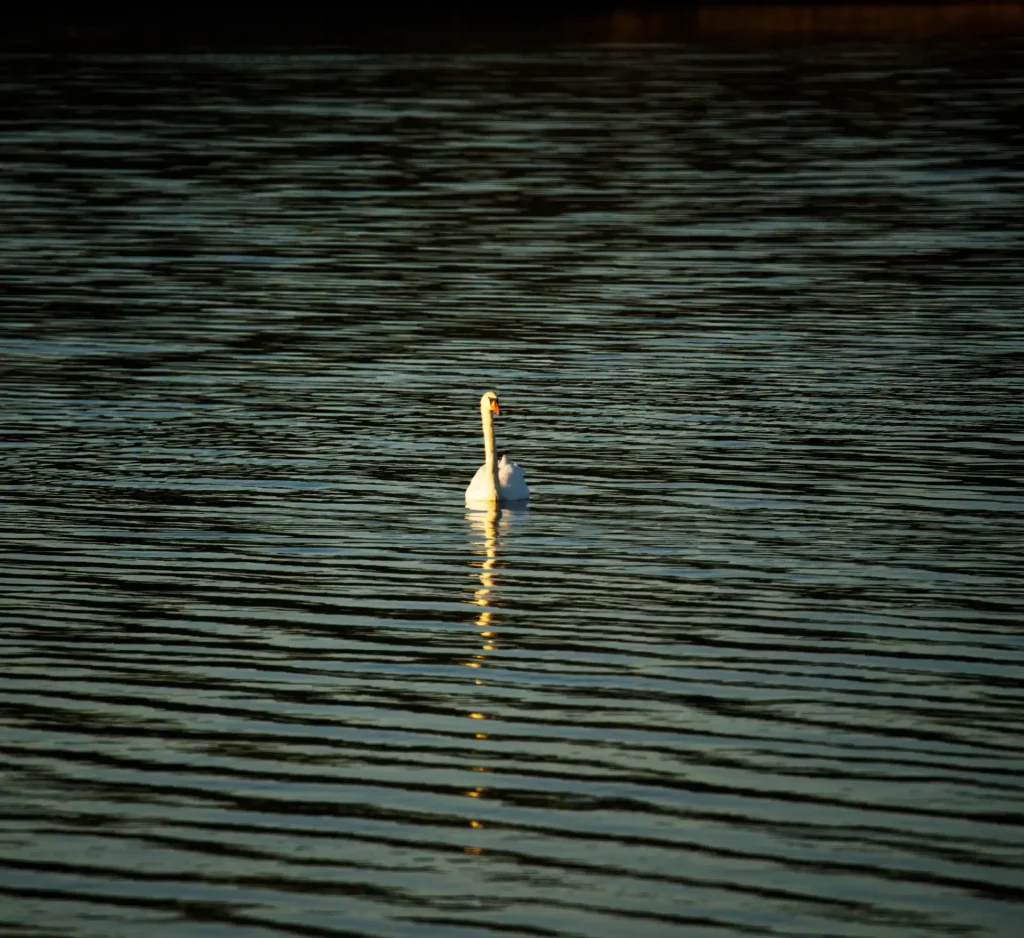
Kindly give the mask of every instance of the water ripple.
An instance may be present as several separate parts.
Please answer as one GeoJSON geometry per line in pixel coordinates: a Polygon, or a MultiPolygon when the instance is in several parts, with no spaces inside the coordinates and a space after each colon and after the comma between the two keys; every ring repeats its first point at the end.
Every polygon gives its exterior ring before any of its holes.
{"type": "Polygon", "coordinates": [[[6,301],[0,328],[3,684],[0,688],[0,930],[9,935],[621,935],[1013,936],[1024,898],[1024,643],[1021,636],[1021,200],[1019,39],[734,50],[667,45],[499,53],[0,57],[7,227],[0,246],[6,301]],[[465,512],[461,492],[481,460],[476,398],[491,385],[503,394],[498,443],[526,467],[535,496],[528,511],[465,512]]]}

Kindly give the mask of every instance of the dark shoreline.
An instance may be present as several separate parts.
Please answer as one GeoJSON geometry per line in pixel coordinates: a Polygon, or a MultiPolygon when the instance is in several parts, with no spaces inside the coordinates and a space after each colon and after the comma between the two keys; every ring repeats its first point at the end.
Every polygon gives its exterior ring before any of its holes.
{"type": "Polygon", "coordinates": [[[741,42],[795,42],[824,39],[918,38],[986,34],[1024,34],[1024,2],[1003,0],[984,2],[817,2],[771,3],[749,2],[644,4],[554,3],[546,7],[528,5],[511,11],[485,12],[464,5],[438,4],[427,10],[386,4],[340,13],[284,17],[230,18],[221,14],[202,18],[154,10],[142,15],[78,17],[44,21],[25,16],[7,19],[0,34],[0,52],[133,52],[302,49],[350,47],[354,49],[480,49],[559,44],[712,41],[741,42]]]}

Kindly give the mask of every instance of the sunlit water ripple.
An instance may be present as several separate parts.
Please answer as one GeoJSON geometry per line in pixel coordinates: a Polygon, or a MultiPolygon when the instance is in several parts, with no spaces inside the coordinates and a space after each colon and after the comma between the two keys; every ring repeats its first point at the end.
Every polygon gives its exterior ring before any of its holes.
{"type": "Polygon", "coordinates": [[[3,173],[0,545],[3,678],[0,688],[0,928],[5,936],[351,936],[622,935],[1015,936],[1024,911],[1024,794],[1021,473],[1023,47],[1013,40],[976,44],[841,45],[762,51],[616,47],[501,54],[81,56],[0,58],[3,173]],[[482,458],[476,398],[493,385],[503,396],[498,445],[525,466],[534,495],[529,511],[466,512],[461,493],[482,458]]]}

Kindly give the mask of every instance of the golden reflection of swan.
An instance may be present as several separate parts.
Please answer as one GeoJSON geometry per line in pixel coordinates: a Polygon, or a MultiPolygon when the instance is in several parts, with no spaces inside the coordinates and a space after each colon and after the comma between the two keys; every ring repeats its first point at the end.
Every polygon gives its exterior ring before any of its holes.
{"type": "MultiPolygon", "coordinates": [[[[471,625],[479,632],[481,652],[470,655],[463,665],[475,670],[474,683],[478,686],[484,686],[482,670],[490,653],[497,651],[497,632],[494,627],[500,614],[495,601],[500,574],[497,568],[498,552],[500,545],[499,534],[506,534],[511,525],[512,515],[492,503],[484,510],[467,512],[466,517],[474,533],[472,566],[479,581],[479,588],[475,589],[471,603],[479,609],[471,625]]],[[[487,793],[487,786],[475,786],[463,793],[470,798],[479,798],[487,793]]],[[[470,720],[487,721],[488,714],[472,710],[466,714],[470,720]]],[[[472,734],[476,741],[488,740],[488,733],[477,731],[472,734]]],[[[483,821],[472,819],[468,821],[471,828],[480,829],[484,827],[483,821]]],[[[483,773],[490,771],[485,765],[471,765],[473,771],[483,773]]],[[[481,848],[466,845],[465,853],[480,854],[481,848]]]]}
{"type": "MultiPolygon", "coordinates": [[[[501,510],[491,504],[485,511],[467,513],[467,519],[476,531],[482,535],[482,540],[477,541],[474,552],[477,556],[483,556],[478,575],[481,588],[474,590],[473,603],[481,608],[474,625],[482,630],[481,635],[485,638],[492,637],[489,631],[494,613],[490,608],[492,602],[496,579],[495,567],[497,562],[498,523],[501,517],[501,510]]],[[[488,650],[485,642],[484,649],[488,650]]]]}

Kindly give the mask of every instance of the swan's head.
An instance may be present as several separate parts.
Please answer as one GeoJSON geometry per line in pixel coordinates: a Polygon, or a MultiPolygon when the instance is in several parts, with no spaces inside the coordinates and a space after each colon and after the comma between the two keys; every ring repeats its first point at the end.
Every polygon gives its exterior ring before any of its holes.
{"type": "Polygon", "coordinates": [[[482,396],[480,402],[480,407],[482,414],[489,411],[500,415],[500,408],[497,393],[492,390],[488,390],[482,396]]]}

